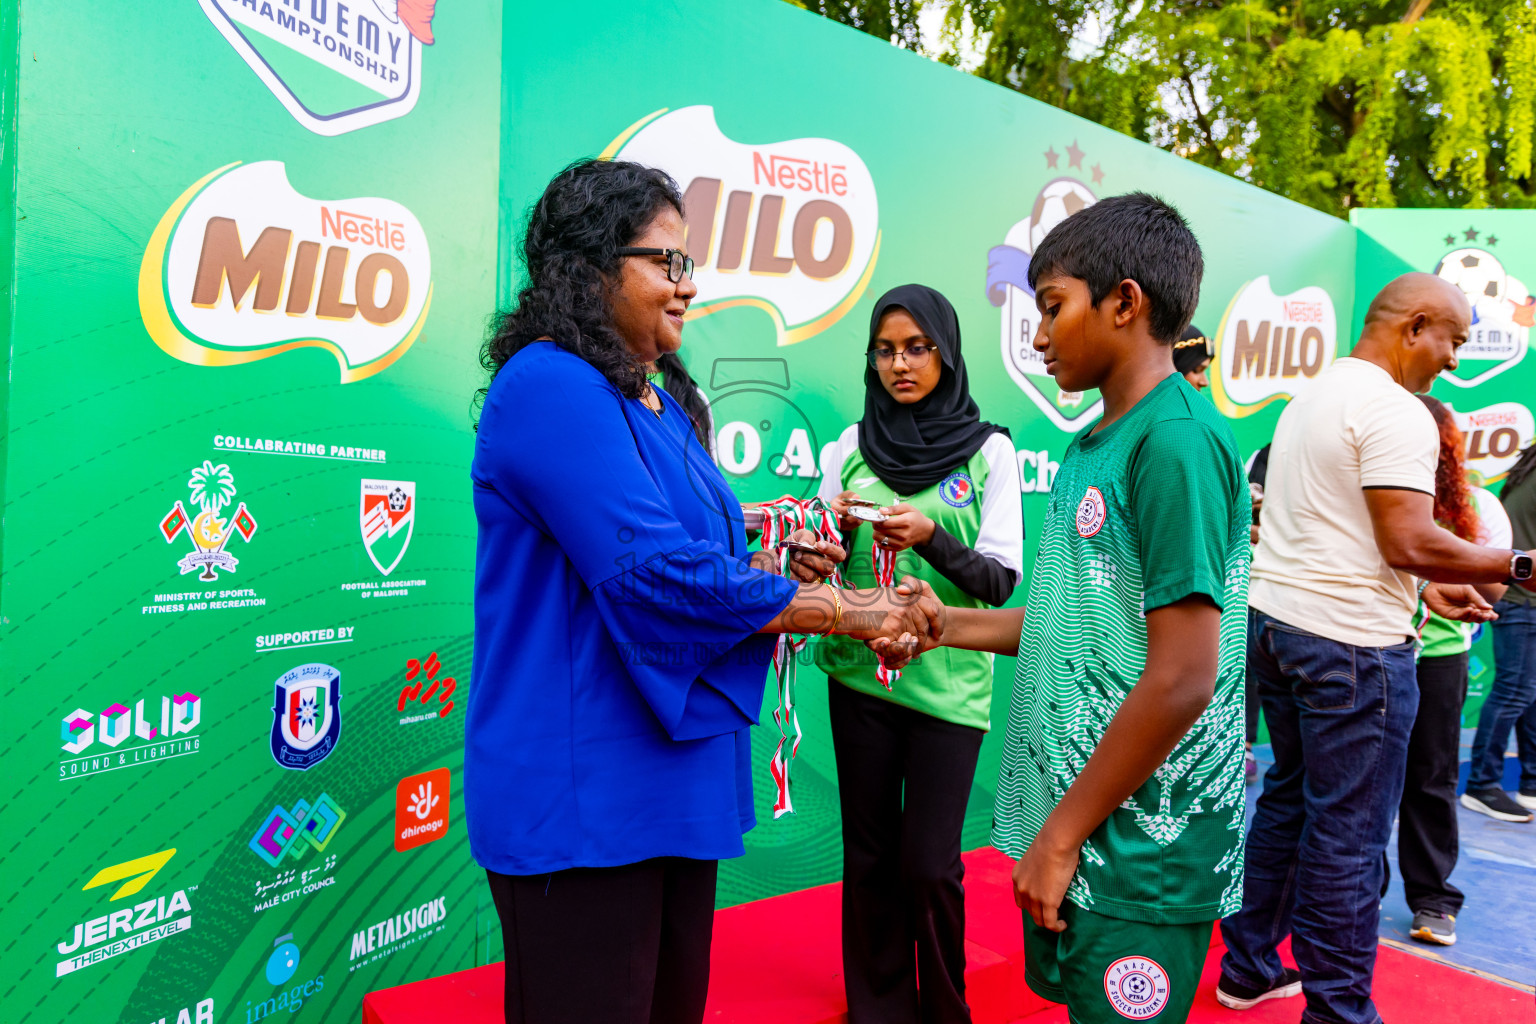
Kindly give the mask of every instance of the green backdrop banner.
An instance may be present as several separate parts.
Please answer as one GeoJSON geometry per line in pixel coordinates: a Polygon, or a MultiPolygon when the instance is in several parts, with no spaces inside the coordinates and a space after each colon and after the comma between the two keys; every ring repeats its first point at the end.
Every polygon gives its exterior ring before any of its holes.
{"type": "MultiPolygon", "coordinates": [[[[1217,341],[1212,394],[1248,455],[1268,440],[1282,405],[1349,346],[1365,299],[1386,276],[1472,247],[1505,261],[1501,296],[1514,304],[1442,394],[1467,418],[1475,465],[1488,476],[1531,434],[1523,277],[1517,229],[1491,214],[1380,213],[1351,226],[771,0],[526,5],[378,0],[176,0],[154,10],[90,1],[0,12],[0,110],[9,115],[0,168],[11,182],[0,242],[9,342],[3,413],[0,617],[4,687],[25,711],[19,740],[4,752],[5,863],[19,883],[0,911],[10,950],[0,974],[6,1022],[356,1021],[363,992],[499,958],[499,930],[461,822],[462,729],[470,660],[474,524],[467,477],[479,345],[489,312],[515,294],[522,213],[557,169],[580,156],[623,156],[667,168],[685,189],[699,292],[683,353],[712,402],[721,465],[744,501],[814,492],[820,451],[860,414],[867,312],[880,291],[913,280],[941,289],[960,311],[975,396],[987,418],[1009,426],[1019,453],[1027,532],[1037,535],[1058,459],[1099,410],[1097,395],[1061,393],[1028,346],[1036,318],[1024,275],[1030,252],[1054,223],[1106,195],[1147,188],[1180,205],[1206,248],[1207,272],[1196,323],[1217,341]]],[[[772,821],[767,766],[776,732],[754,730],[759,821],[745,857],[721,866],[722,906],[837,879],[840,867],[835,771],[821,680],[807,658],[800,669],[803,729],[793,816],[772,821]]],[[[986,843],[1001,731],[986,741],[966,820],[966,846],[986,843]]],[[[1008,706],[1013,662],[996,663],[995,724],[1008,706]]],[[[1453,279],[1472,290],[1495,282],[1469,266],[1453,279]]]]}

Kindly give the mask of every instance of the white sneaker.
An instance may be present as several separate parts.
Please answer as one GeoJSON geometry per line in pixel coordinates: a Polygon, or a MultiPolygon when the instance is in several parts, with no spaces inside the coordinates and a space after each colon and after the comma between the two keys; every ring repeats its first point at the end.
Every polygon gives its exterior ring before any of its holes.
{"type": "Polygon", "coordinates": [[[1515,801],[1523,807],[1531,810],[1536,811],[1536,792],[1529,792],[1522,790],[1514,794],[1515,801]]]}

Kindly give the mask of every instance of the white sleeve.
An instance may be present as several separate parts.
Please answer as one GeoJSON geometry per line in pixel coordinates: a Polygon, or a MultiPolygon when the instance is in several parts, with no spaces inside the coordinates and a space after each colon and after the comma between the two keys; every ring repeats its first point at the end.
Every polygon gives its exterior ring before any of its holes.
{"type": "Polygon", "coordinates": [[[843,468],[849,456],[858,450],[858,422],[847,427],[837,440],[822,448],[820,469],[821,477],[816,496],[828,503],[845,489],[842,484],[843,468]]]}
{"type": "Polygon", "coordinates": [[[995,432],[989,437],[980,450],[988,462],[988,476],[983,489],[980,527],[974,550],[997,560],[1013,571],[1016,585],[1022,578],[1023,552],[1023,531],[1020,480],[1016,453],[1010,438],[1001,432],[995,432]]]}
{"type": "Polygon", "coordinates": [[[1499,499],[1492,492],[1480,487],[1474,487],[1472,491],[1476,501],[1480,525],[1479,545],[1495,548],[1513,548],[1512,525],[1507,513],[1499,499]]]}
{"type": "Polygon", "coordinates": [[[1356,412],[1350,424],[1359,455],[1361,488],[1388,488],[1417,490],[1431,495],[1435,494],[1435,474],[1439,450],[1439,434],[1432,415],[1424,405],[1405,391],[1401,396],[1392,395],[1365,402],[1356,412]]]}

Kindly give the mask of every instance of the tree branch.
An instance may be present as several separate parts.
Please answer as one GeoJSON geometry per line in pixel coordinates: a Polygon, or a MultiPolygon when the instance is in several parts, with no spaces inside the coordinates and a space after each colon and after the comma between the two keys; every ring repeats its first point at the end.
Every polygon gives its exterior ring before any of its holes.
{"type": "Polygon", "coordinates": [[[1408,10],[1401,19],[1401,24],[1412,24],[1419,20],[1425,13],[1431,4],[1433,0],[1413,0],[1408,10]]]}
{"type": "Polygon", "coordinates": [[[1194,111],[1196,121],[1217,159],[1221,159],[1220,147],[1214,137],[1211,126],[1205,114],[1198,105],[1196,88],[1189,72],[1182,61],[1179,61],[1180,77],[1188,89],[1191,106],[1194,111]]]}

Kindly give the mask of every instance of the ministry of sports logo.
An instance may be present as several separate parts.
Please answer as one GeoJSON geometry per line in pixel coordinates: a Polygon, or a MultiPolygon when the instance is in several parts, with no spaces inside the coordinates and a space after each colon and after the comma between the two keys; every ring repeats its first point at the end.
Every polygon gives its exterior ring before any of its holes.
{"type": "Polygon", "coordinates": [[[239,560],[225,549],[232,536],[237,533],[248,543],[257,530],[257,524],[243,500],[228,518],[220,518],[221,513],[233,503],[237,492],[233,476],[228,466],[205,460],[201,466],[193,469],[188,481],[189,501],[199,512],[192,518],[179,498],[159,526],[166,543],[172,543],[183,531],[189,535],[193,546],[191,551],[178,561],[182,575],[201,570],[199,580],[210,581],[218,579],[218,569],[233,573],[239,560]]]}
{"type": "Polygon", "coordinates": [[[403,116],[412,110],[420,93],[423,49],[436,41],[431,26],[436,0],[287,0],[253,3],[248,0],[198,0],[205,14],[262,82],[302,126],[319,135],[334,136],[403,116]]]}
{"type": "Polygon", "coordinates": [[[1110,965],[1104,976],[1105,993],[1112,1007],[1123,1017],[1134,1020],[1144,1020],[1154,1017],[1166,1007],[1170,998],[1170,982],[1166,971],[1156,962],[1146,957],[1123,957],[1110,965]]]}
{"type": "Polygon", "coordinates": [[[369,557],[381,574],[388,576],[399,563],[410,543],[414,524],[416,486],[415,482],[362,479],[359,512],[362,537],[369,557]]]}
{"type": "Polygon", "coordinates": [[[323,663],[306,663],[286,672],[275,682],[274,719],[271,735],[271,751],[275,761],[284,768],[304,771],[323,761],[334,749],[341,731],[339,670],[323,663]]]}
{"type": "Polygon", "coordinates": [[[1107,518],[1107,506],[1102,494],[1097,487],[1089,486],[1078,506],[1075,518],[1077,531],[1082,538],[1094,537],[1102,528],[1107,518]]]}

